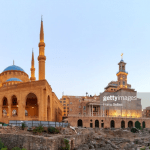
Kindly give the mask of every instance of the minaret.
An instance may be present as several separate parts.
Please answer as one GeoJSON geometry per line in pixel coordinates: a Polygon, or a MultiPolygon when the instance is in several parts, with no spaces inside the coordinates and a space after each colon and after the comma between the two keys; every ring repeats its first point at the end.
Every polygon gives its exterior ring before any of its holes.
{"type": "Polygon", "coordinates": [[[121,88],[127,88],[127,78],[128,72],[126,72],[125,67],[126,64],[123,60],[123,54],[121,54],[121,61],[118,63],[119,67],[119,72],[116,74],[118,78],[118,87],[121,88]]]}
{"type": "Polygon", "coordinates": [[[31,66],[31,70],[30,68],[31,72],[31,76],[30,79],[31,81],[35,81],[36,80],[35,75],[34,60],[34,54],[32,50],[32,55],[31,66]]]}
{"type": "Polygon", "coordinates": [[[40,41],[38,47],[39,45],[39,54],[38,58],[39,64],[39,80],[44,80],[45,78],[45,62],[46,58],[45,53],[45,48],[44,37],[43,22],[42,18],[41,17],[41,22],[40,37],[40,41]]]}

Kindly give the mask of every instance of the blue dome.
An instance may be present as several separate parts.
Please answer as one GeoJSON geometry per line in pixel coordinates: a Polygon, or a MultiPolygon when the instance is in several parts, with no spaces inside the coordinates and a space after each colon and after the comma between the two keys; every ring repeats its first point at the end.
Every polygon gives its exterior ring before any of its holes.
{"type": "Polygon", "coordinates": [[[5,68],[3,72],[8,71],[14,70],[23,71],[24,73],[24,71],[21,67],[14,65],[10,66],[9,65],[6,69],[5,68]]]}
{"type": "Polygon", "coordinates": [[[6,81],[6,82],[13,81],[18,81],[22,82],[23,81],[17,78],[11,78],[7,80],[6,81]]]}

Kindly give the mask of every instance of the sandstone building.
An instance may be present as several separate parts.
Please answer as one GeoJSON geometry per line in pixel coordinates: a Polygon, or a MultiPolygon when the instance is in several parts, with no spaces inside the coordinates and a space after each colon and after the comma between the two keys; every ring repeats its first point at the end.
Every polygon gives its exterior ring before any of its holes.
{"type": "Polygon", "coordinates": [[[64,96],[63,95],[62,100],[64,97],[69,99],[69,109],[68,122],[73,126],[94,127],[115,127],[117,128],[126,127],[124,128],[134,126],[137,121],[141,123],[141,127],[143,125],[145,128],[145,124],[148,128],[149,119],[146,119],[142,118],[142,112],[141,99],[137,98],[137,92],[133,89],[132,89],[130,84],[127,83],[127,76],[128,74],[125,69],[126,63],[125,63],[122,58],[121,60],[118,64],[119,66],[119,70],[117,74],[117,81],[112,81],[105,87],[105,91],[98,96],[64,96]]]}
{"type": "Polygon", "coordinates": [[[10,66],[3,70],[0,74],[0,118],[1,122],[8,122],[8,120],[29,120],[50,121],[61,121],[62,119],[62,115],[63,107],[60,103],[55,93],[53,92],[51,87],[45,78],[45,63],[46,59],[45,52],[44,33],[43,26],[43,21],[41,20],[40,38],[39,47],[39,54],[38,58],[39,64],[39,77],[37,81],[35,77],[34,58],[34,53],[32,52],[31,71],[31,75],[30,79],[29,76],[21,67],[14,65],[10,66]]]}

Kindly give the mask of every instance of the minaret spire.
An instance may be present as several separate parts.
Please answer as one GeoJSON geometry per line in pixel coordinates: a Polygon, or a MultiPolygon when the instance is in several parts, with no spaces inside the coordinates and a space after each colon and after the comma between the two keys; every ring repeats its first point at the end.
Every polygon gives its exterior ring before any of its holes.
{"type": "Polygon", "coordinates": [[[35,76],[35,72],[34,61],[34,53],[32,48],[32,55],[31,66],[31,70],[30,68],[31,72],[31,78],[30,79],[31,81],[35,81],[36,80],[35,76]]]}
{"type": "Polygon", "coordinates": [[[41,15],[41,23],[40,36],[40,42],[44,42],[44,36],[43,23],[43,17],[41,15]]]}
{"type": "Polygon", "coordinates": [[[45,78],[45,62],[46,58],[45,54],[45,50],[44,35],[43,23],[43,19],[41,16],[41,21],[40,36],[40,41],[38,47],[39,45],[39,54],[38,58],[39,64],[39,80],[44,80],[45,78]]]}

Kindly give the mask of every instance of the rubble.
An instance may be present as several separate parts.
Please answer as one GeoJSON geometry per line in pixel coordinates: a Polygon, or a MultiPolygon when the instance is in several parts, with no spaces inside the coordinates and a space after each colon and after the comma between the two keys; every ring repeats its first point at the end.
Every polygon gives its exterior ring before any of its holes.
{"type": "MultiPolygon", "coordinates": [[[[145,150],[150,148],[150,129],[144,129],[137,133],[133,133],[128,129],[113,129],[115,130],[108,129],[104,129],[94,128],[96,129],[88,128],[76,128],[74,131],[73,129],[69,127],[65,128],[60,127],[56,127],[60,132],[58,135],[66,137],[70,140],[70,145],[75,150],[137,150],[145,146],[145,150]],[[73,144],[71,144],[71,139],[75,139],[74,140],[73,144]]],[[[27,127],[23,130],[20,130],[22,129],[18,127],[14,127],[6,126],[8,127],[4,127],[0,128],[0,132],[1,134],[12,133],[16,135],[16,134],[20,134],[33,135],[33,132],[29,132],[27,127]]],[[[49,137],[54,137],[54,135],[56,139],[56,135],[46,133],[47,129],[48,128],[44,127],[45,132],[41,133],[40,136],[49,137]]],[[[29,130],[31,131],[36,127],[33,127],[29,130]]]]}

